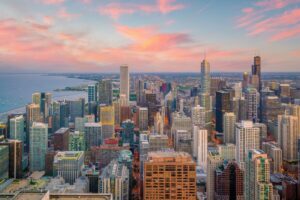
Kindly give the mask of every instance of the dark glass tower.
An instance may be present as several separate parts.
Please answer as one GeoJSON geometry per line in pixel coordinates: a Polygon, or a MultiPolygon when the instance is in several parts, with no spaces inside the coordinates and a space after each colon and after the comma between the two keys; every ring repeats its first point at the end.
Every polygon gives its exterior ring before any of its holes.
{"type": "Polygon", "coordinates": [[[230,93],[227,91],[221,90],[216,92],[216,112],[215,110],[216,116],[216,131],[221,132],[223,132],[223,116],[226,112],[230,112],[230,93]]]}

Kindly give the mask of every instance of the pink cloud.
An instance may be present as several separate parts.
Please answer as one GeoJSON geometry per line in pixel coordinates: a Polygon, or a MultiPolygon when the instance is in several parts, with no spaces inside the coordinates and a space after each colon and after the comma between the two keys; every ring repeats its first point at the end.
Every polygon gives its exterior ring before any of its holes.
{"type": "Polygon", "coordinates": [[[71,20],[76,18],[79,17],[79,14],[75,14],[67,12],[68,11],[64,8],[62,8],[58,11],[57,15],[59,18],[67,20],[71,20]]]}
{"type": "Polygon", "coordinates": [[[183,9],[185,6],[182,4],[176,3],[176,0],[157,0],[157,4],[160,11],[160,12],[164,14],[167,13],[178,10],[183,9]]]}
{"type": "Polygon", "coordinates": [[[176,3],[176,0],[157,0],[155,4],[143,4],[123,3],[110,3],[106,5],[99,7],[98,11],[99,11],[100,14],[109,16],[114,19],[118,19],[120,16],[124,15],[133,14],[138,12],[145,13],[151,13],[158,12],[164,14],[166,14],[174,11],[183,9],[185,6],[182,4],[176,3]]]}
{"type": "MultiPolygon", "coordinates": [[[[0,41],[2,41],[0,48],[0,59],[5,61],[9,66],[18,66],[20,69],[37,71],[55,71],[59,70],[70,71],[117,71],[120,64],[127,63],[132,71],[198,71],[200,59],[204,49],[206,49],[207,57],[216,63],[237,62],[242,62],[248,53],[241,50],[234,50],[222,49],[215,46],[197,44],[196,40],[193,44],[189,35],[185,33],[169,32],[161,32],[156,26],[136,27],[131,27],[120,25],[115,26],[121,37],[128,42],[126,45],[112,46],[105,44],[90,42],[86,39],[84,34],[79,34],[64,32],[56,32],[51,27],[43,29],[36,26],[37,22],[32,21],[29,27],[28,22],[12,20],[0,20],[0,41]]],[[[38,24],[42,26],[47,24],[38,24]]]]}
{"type": "Polygon", "coordinates": [[[237,27],[243,28],[247,31],[249,36],[255,36],[261,34],[266,34],[272,38],[268,41],[277,41],[289,38],[290,37],[298,37],[297,30],[295,30],[294,26],[300,23],[300,9],[297,7],[293,7],[284,10],[282,9],[300,2],[300,0],[284,0],[286,1],[278,0],[265,0],[254,3],[253,7],[248,7],[241,10],[245,14],[237,20],[237,27]],[[276,10],[276,12],[273,11],[276,10]]]}
{"type": "Polygon", "coordinates": [[[64,0],[42,0],[43,3],[48,4],[60,4],[64,2],[64,0]]]}

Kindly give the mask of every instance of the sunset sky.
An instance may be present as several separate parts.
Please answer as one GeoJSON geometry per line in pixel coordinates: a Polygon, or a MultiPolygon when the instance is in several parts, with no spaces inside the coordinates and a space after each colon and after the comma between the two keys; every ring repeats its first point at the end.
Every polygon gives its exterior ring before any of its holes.
{"type": "Polygon", "coordinates": [[[299,71],[300,67],[300,0],[180,0],[88,0],[1,0],[0,5],[0,72],[117,72],[121,64],[128,64],[131,72],[199,72],[200,64],[205,55],[211,64],[212,71],[249,71],[255,55],[260,55],[262,59],[262,71],[299,71]]]}

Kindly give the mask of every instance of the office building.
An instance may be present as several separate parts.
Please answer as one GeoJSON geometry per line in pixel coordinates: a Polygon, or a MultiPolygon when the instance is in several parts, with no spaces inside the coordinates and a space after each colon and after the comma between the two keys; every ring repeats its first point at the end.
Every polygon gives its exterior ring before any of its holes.
{"type": "Polygon", "coordinates": [[[9,121],[10,129],[10,139],[19,140],[23,142],[24,144],[25,138],[26,140],[24,129],[24,119],[23,115],[19,115],[12,118],[11,117],[9,121]]]}
{"type": "Polygon", "coordinates": [[[98,83],[98,103],[100,104],[111,105],[112,103],[113,97],[112,82],[111,80],[103,79],[105,80],[100,80],[98,83]]]}
{"type": "Polygon", "coordinates": [[[230,200],[236,199],[237,200],[243,200],[244,198],[244,173],[239,167],[237,163],[233,161],[227,162],[229,161],[224,161],[223,164],[216,168],[215,186],[215,199],[230,200]]]}
{"type": "Polygon", "coordinates": [[[278,143],[274,142],[263,142],[262,145],[262,149],[268,156],[271,160],[270,161],[270,167],[271,173],[281,173],[282,163],[282,151],[278,143]]]}
{"type": "Polygon", "coordinates": [[[84,112],[85,100],[84,98],[80,98],[77,100],[68,101],[69,106],[70,118],[70,122],[75,122],[75,118],[78,117],[82,117],[84,116],[84,112]]]}
{"type": "Polygon", "coordinates": [[[259,149],[260,147],[260,129],[257,127],[255,127],[252,121],[243,121],[240,123],[236,123],[235,129],[236,139],[236,159],[241,168],[244,170],[244,164],[246,160],[248,153],[249,149],[259,149]]]}
{"type": "Polygon", "coordinates": [[[73,184],[77,178],[81,176],[81,170],[83,169],[84,165],[84,152],[82,151],[58,151],[54,158],[53,165],[54,175],[62,177],[65,181],[66,183],[73,184]]]}
{"type": "Polygon", "coordinates": [[[143,187],[144,197],[145,200],[162,199],[196,199],[196,164],[190,155],[184,152],[176,152],[169,150],[163,151],[149,152],[146,160],[143,167],[144,171],[143,187]],[[163,176],[160,174],[164,174],[163,176]]]}
{"type": "Polygon", "coordinates": [[[228,91],[222,90],[221,91],[217,91],[216,96],[216,131],[221,132],[222,134],[223,130],[223,116],[226,112],[230,112],[230,94],[228,91]]]}
{"type": "Polygon", "coordinates": [[[84,130],[85,138],[85,146],[87,150],[94,146],[97,146],[101,145],[104,138],[103,137],[103,132],[101,123],[85,123],[85,132],[84,130]]]}
{"type": "Polygon", "coordinates": [[[173,137],[173,142],[175,151],[179,151],[186,152],[190,154],[192,154],[193,143],[192,136],[192,132],[190,132],[186,130],[176,130],[173,137]]]}
{"type": "Polygon", "coordinates": [[[208,141],[208,133],[206,129],[202,129],[197,126],[194,126],[193,133],[193,157],[195,157],[197,161],[197,166],[200,166],[206,173],[207,161],[208,141]]]}
{"type": "Polygon", "coordinates": [[[55,151],[67,151],[69,146],[69,136],[70,132],[69,128],[61,128],[55,132],[53,136],[53,146],[55,151]]]}
{"type": "Polygon", "coordinates": [[[0,147],[5,147],[5,146],[9,148],[9,160],[8,164],[9,174],[9,178],[19,179],[22,178],[23,174],[22,163],[22,159],[23,151],[22,146],[23,146],[21,141],[17,140],[5,140],[0,142],[0,147]]]}
{"type": "Polygon", "coordinates": [[[124,66],[126,65],[120,67],[120,95],[125,95],[125,103],[123,104],[128,105],[129,103],[130,86],[130,84],[129,86],[130,82],[130,78],[129,75],[128,66],[124,66]]]}
{"type": "Polygon", "coordinates": [[[246,92],[245,93],[245,97],[247,109],[247,119],[252,121],[257,122],[259,121],[258,111],[260,100],[260,96],[256,89],[254,88],[247,88],[246,92]]]}
{"type": "Polygon", "coordinates": [[[235,143],[235,131],[236,115],[232,112],[228,112],[224,114],[223,119],[223,134],[224,142],[227,143],[235,143]]]}
{"type": "Polygon", "coordinates": [[[259,90],[257,91],[261,91],[262,87],[261,74],[261,57],[259,56],[255,56],[254,58],[254,62],[252,66],[252,76],[257,76],[258,78],[259,88],[258,86],[259,90]]]}
{"type": "Polygon", "coordinates": [[[45,170],[45,158],[47,150],[48,144],[48,125],[43,123],[34,122],[31,128],[30,129],[30,136],[29,140],[30,144],[29,153],[29,169],[31,172],[36,171],[41,171],[45,170]]]}
{"type": "Polygon", "coordinates": [[[192,120],[192,124],[195,126],[198,126],[204,128],[205,128],[206,122],[206,113],[205,108],[200,106],[201,105],[196,105],[198,106],[192,107],[192,118],[191,116],[192,120]]]}
{"type": "Polygon", "coordinates": [[[113,197],[113,200],[129,200],[129,172],[126,166],[117,162],[117,160],[114,160],[109,163],[109,165],[104,168],[100,176],[99,177],[99,187],[98,192],[101,193],[112,193],[113,197]]]}
{"type": "Polygon", "coordinates": [[[272,200],[273,198],[273,187],[271,183],[270,182],[270,164],[266,154],[263,151],[255,149],[251,149],[248,153],[246,160],[245,171],[245,175],[244,190],[245,200],[259,200],[257,199],[272,200]]]}
{"type": "Polygon", "coordinates": [[[85,135],[84,132],[74,131],[75,132],[70,132],[69,137],[69,142],[68,146],[69,144],[68,150],[71,151],[85,151],[86,149],[85,135]]]}
{"type": "Polygon", "coordinates": [[[113,136],[115,132],[114,127],[115,123],[114,108],[113,106],[101,106],[100,109],[100,121],[102,125],[102,135],[103,139],[107,139],[108,138],[113,137],[113,136]]]}
{"type": "Polygon", "coordinates": [[[285,115],[279,115],[278,118],[278,142],[282,150],[282,156],[284,161],[293,162],[293,161],[297,161],[297,142],[299,138],[300,140],[300,134],[298,121],[298,117],[291,115],[283,114],[285,115]]]}
{"type": "Polygon", "coordinates": [[[148,108],[144,107],[140,107],[139,109],[138,107],[138,124],[140,131],[144,131],[148,130],[148,108]]]}
{"type": "Polygon", "coordinates": [[[88,86],[88,102],[96,102],[97,100],[97,88],[96,84],[91,84],[89,85],[88,86]]]}
{"type": "Polygon", "coordinates": [[[7,179],[9,176],[9,146],[4,145],[0,145],[0,179],[7,179]]]}
{"type": "Polygon", "coordinates": [[[208,151],[207,162],[207,169],[206,188],[206,192],[207,200],[214,200],[216,188],[215,186],[216,176],[216,169],[221,165],[223,161],[220,155],[216,152],[210,151],[209,153],[208,151]]]}
{"type": "Polygon", "coordinates": [[[210,66],[209,62],[205,59],[201,62],[201,67],[200,74],[201,72],[200,79],[201,80],[200,82],[201,86],[200,91],[201,93],[205,93],[210,94],[211,81],[210,70],[210,66]]]}
{"type": "Polygon", "coordinates": [[[218,151],[222,159],[230,161],[231,160],[236,160],[236,146],[235,144],[227,143],[226,144],[218,145],[217,146],[218,151]]]}

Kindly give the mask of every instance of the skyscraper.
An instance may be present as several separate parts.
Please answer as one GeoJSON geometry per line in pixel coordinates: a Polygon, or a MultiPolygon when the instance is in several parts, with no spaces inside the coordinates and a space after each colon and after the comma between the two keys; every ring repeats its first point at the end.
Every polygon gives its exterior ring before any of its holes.
{"type": "Polygon", "coordinates": [[[100,109],[100,121],[102,124],[102,134],[103,140],[109,138],[113,136],[115,132],[114,129],[115,121],[114,110],[114,106],[101,106],[100,109]]]}
{"type": "Polygon", "coordinates": [[[184,152],[164,151],[157,151],[155,152],[149,152],[147,159],[144,164],[144,178],[143,182],[144,200],[163,199],[167,200],[176,199],[196,199],[196,165],[190,155],[184,152]],[[159,175],[164,173],[164,176],[159,175]]]}
{"type": "Polygon", "coordinates": [[[78,117],[83,117],[84,115],[84,110],[85,100],[84,98],[80,98],[77,100],[68,101],[70,114],[70,122],[75,122],[75,118],[78,117]]]}
{"type": "Polygon", "coordinates": [[[10,139],[12,139],[19,140],[23,142],[25,141],[24,124],[24,119],[23,115],[19,115],[14,117],[9,120],[10,126],[10,139]]]}
{"type": "Polygon", "coordinates": [[[53,163],[53,167],[54,175],[63,177],[65,181],[65,182],[70,184],[72,185],[75,181],[81,174],[81,170],[83,169],[84,165],[84,152],[82,151],[60,151],[55,155],[53,163]]]}
{"type": "Polygon", "coordinates": [[[29,159],[29,168],[31,172],[36,171],[41,171],[45,170],[45,158],[47,150],[48,144],[48,126],[47,124],[34,122],[31,128],[30,129],[30,137],[29,141],[30,143],[30,147],[29,154],[30,152],[29,159]]]}
{"type": "Polygon", "coordinates": [[[96,84],[91,84],[89,85],[88,86],[88,102],[93,102],[97,101],[97,88],[96,84]]]}
{"type": "Polygon", "coordinates": [[[107,79],[103,79],[98,82],[98,100],[99,104],[103,104],[110,105],[112,104],[113,94],[112,85],[112,81],[107,79]]]}
{"type": "Polygon", "coordinates": [[[120,67],[120,95],[126,95],[126,104],[130,103],[129,102],[130,88],[130,80],[129,75],[128,66],[125,65],[120,67]]]}
{"type": "Polygon", "coordinates": [[[194,107],[192,107],[192,124],[196,126],[198,126],[204,128],[205,128],[206,122],[205,116],[206,116],[205,108],[198,105],[194,107]]]}
{"type": "Polygon", "coordinates": [[[220,155],[216,152],[209,152],[207,158],[207,171],[206,188],[207,200],[214,200],[215,192],[215,172],[218,166],[219,167],[222,163],[223,161],[220,155]]]}
{"type": "Polygon", "coordinates": [[[201,75],[200,79],[201,87],[200,91],[201,93],[205,93],[210,94],[210,79],[211,81],[210,72],[210,66],[209,62],[205,59],[201,62],[201,75]]]}
{"type": "Polygon", "coordinates": [[[84,128],[85,126],[85,132],[84,130],[85,136],[85,140],[86,144],[85,145],[87,149],[89,149],[94,146],[99,146],[103,141],[103,132],[101,123],[85,123],[84,128]]]}
{"type": "Polygon", "coordinates": [[[250,120],[255,121],[253,122],[258,122],[259,120],[258,110],[260,102],[260,96],[256,89],[254,88],[247,88],[246,93],[245,91],[245,96],[247,108],[247,119],[250,120]]]}
{"type": "Polygon", "coordinates": [[[148,108],[144,107],[140,107],[139,109],[138,107],[138,124],[140,131],[144,131],[148,130],[148,108]]]}
{"type": "Polygon", "coordinates": [[[206,173],[207,161],[208,141],[207,129],[202,129],[196,126],[194,126],[193,133],[193,155],[196,159],[197,161],[197,165],[200,166],[206,173]]]}
{"type": "Polygon", "coordinates": [[[216,168],[216,175],[215,182],[216,186],[215,191],[215,199],[232,200],[240,200],[244,199],[244,172],[239,168],[238,164],[232,161],[228,162],[229,161],[224,161],[223,164],[216,168]]]}
{"type": "Polygon", "coordinates": [[[297,161],[297,142],[299,138],[300,140],[300,134],[298,121],[298,117],[292,115],[288,115],[287,114],[283,115],[279,115],[278,118],[278,142],[282,150],[283,158],[283,160],[290,162],[295,161],[297,161]]]}
{"type": "Polygon", "coordinates": [[[221,132],[223,132],[223,116],[226,112],[230,112],[230,94],[228,91],[220,90],[222,91],[217,91],[216,96],[216,131],[221,132]]]}
{"type": "Polygon", "coordinates": [[[234,113],[232,112],[228,112],[224,114],[223,119],[223,128],[224,142],[227,143],[235,143],[235,129],[236,117],[234,113]]]}
{"type": "Polygon", "coordinates": [[[251,121],[243,121],[240,123],[236,123],[235,129],[236,141],[236,159],[242,170],[243,169],[244,171],[244,166],[248,153],[249,149],[259,149],[260,145],[260,130],[258,127],[254,127],[253,122],[251,121]]]}
{"type": "Polygon", "coordinates": [[[129,200],[129,171],[125,165],[120,163],[119,164],[117,160],[114,160],[109,163],[109,165],[104,168],[100,176],[99,177],[99,185],[98,192],[101,193],[112,193],[113,197],[114,200],[122,199],[123,200],[129,200]]]}
{"type": "Polygon", "coordinates": [[[255,149],[248,150],[248,154],[246,159],[245,178],[244,190],[245,200],[272,200],[273,198],[273,187],[271,183],[270,182],[270,164],[266,154],[263,151],[255,149]]]}
{"type": "Polygon", "coordinates": [[[272,173],[281,173],[282,161],[282,150],[278,144],[274,142],[263,142],[262,146],[262,150],[266,153],[271,160],[272,162],[270,163],[271,167],[270,168],[272,173]]]}
{"type": "Polygon", "coordinates": [[[261,75],[261,57],[259,56],[255,56],[254,59],[254,64],[252,66],[252,75],[257,75],[258,77],[259,86],[259,90],[260,92],[262,88],[261,75]]]}

